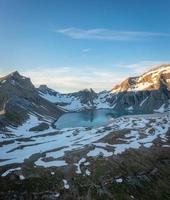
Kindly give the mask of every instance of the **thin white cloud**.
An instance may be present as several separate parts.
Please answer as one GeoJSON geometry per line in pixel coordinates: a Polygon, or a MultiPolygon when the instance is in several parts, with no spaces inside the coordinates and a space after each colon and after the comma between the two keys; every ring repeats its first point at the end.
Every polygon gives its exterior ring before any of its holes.
{"type": "Polygon", "coordinates": [[[156,37],[160,36],[161,37],[170,37],[170,33],[152,32],[133,31],[118,31],[110,29],[99,28],[93,29],[88,29],[70,28],[67,28],[63,29],[58,29],[54,31],[74,39],[86,39],[105,40],[117,40],[119,41],[124,40],[122,41],[131,40],[135,40],[144,38],[149,37],[156,37]]]}
{"type": "Polygon", "coordinates": [[[86,48],[82,50],[84,53],[87,53],[91,51],[91,48],[86,48]]]}
{"type": "Polygon", "coordinates": [[[102,70],[92,67],[88,67],[86,66],[81,68],[69,67],[66,71],[62,71],[62,68],[51,68],[38,70],[26,71],[22,73],[26,76],[31,77],[32,82],[37,86],[42,85],[40,84],[45,84],[54,89],[61,92],[73,92],[81,90],[87,88],[92,88],[97,91],[108,89],[110,90],[115,84],[123,80],[124,76],[120,74],[119,73],[119,77],[115,71],[115,73],[112,71],[102,70]]]}
{"type": "Polygon", "coordinates": [[[148,70],[160,65],[166,64],[170,64],[170,60],[168,61],[169,60],[165,61],[160,61],[144,60],[146,61],[141,61],[137,63],[127,64],[122,64],[118,66],[125,69],[127,69],[131,70],[134,74],[139,75],[143,73],[148,70]]]}

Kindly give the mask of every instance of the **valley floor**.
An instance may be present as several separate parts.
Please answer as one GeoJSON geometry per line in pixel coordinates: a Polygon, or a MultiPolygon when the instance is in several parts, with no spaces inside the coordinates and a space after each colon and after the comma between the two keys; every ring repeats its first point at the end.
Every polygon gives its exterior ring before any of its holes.
{"type": "Polygon", "coordinates": [[[31,114],[28,121],[17,129],[9,127],[9,133],[0,133],[0,181],[1,185],[0,190],[0,199],[92,199],[113,199],[118,200],[139,199],[143,200],[156,199],[170,199],[170,113],[145,115],[131,116],[126,116],[115,119],[105,126],[97,128],[78,128],[57,130],[51,126],[46,130],[34,132],[29,130],[43,121],[31,114]]]}

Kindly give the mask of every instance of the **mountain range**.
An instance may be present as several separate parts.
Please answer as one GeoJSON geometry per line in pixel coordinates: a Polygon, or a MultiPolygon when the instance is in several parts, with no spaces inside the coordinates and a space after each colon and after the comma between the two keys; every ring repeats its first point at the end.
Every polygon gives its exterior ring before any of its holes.
{"type": "Polygon", "coordinates": [[[45,85],[40,85],[37,89],[32,83],[30,79],[21,75],[16,71],[4,77],[0,78],[0,125],[1,129],[8,125],[16,126],[21,124],[28,118],[30,113],[32,113],[42,119],[49,119],[52,121],[60,116],[65,112],[76,112],[84,110],[99,109],[105,108],[112,109],[118,112],[125,110],[135,113],[138,112],[143,113],[164,112],[170,109],[170,65],[162,65],[153,69],[152,69],[137,77],[130,77],[109,91],[104,91],[97,93],[92,89],[85,89],[78,92],[63,94],[49,88],[45,85]]]}
{"type": "Polygon", "coordinates": [[[51,102],[55,103],[58,106],[66,111],[78,111],[88,109],[94,109],[107,108],[114,109],[118,111],[123,110],[130,110],[135,111],[139,110],[144,112],[149,111],[147,112],[152,112],[161,108],[166,110],[169,106],[170,92],[170,65],[162,65],[147,72],[137,77],[130,77],[109,91],[104,91],[97,93],[91,89],[90,90],[86,89],[78,92],[67,94],[62,94],[55,91],[49,88],[45,85],[41,85],[38,89],[40,96],[51,102]]]}

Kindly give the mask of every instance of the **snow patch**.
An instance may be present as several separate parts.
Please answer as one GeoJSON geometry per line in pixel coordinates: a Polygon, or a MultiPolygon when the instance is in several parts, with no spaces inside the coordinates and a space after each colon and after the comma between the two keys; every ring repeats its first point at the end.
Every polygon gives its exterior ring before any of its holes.
{"type": "Polygon", "coordinates": [[[96,148],[95,146],[95,149],[90,151],[87,155],[89,157],[95,157],[100,155],[105,157],[109,157],[113,155],[113,152],[108,152],[108,151],[101,148],[96,148]]]}
{"type": "Polygon", "coordinates": [[[0,176],[4,177],[6,176],[10,173],[16,171],[21,170],[21,167],[17,167],[17,168],[10,169],[5,172],[0,176]]]}
{"type": "Polygon", "coordinates": [[[155,109],[154,111],[159,113],[163,113],[165,110],[165,104],[163,104],[159,109],[155,109]]]}
{"type": "Polygon", "coordinates": [[[65,189],[69,189],[70,187],[66,179],[63,179],[64,187],[65,189]]]}

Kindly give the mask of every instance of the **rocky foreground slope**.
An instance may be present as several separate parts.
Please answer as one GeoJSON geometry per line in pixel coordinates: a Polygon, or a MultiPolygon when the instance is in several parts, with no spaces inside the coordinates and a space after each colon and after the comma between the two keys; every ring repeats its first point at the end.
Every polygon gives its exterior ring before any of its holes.
{"type": "Polygon", "coordinates": [[[54,103],[62,108],[67,111],[78,111],[88,109],[111,108],[118,111],[126,110],[130,110],[135,112],[138,111],[145,113],[151,113],[155,110],[164,111],[168,109],[170,97],[170,65],[162,65],[162,66],[152,69],[138,77],[131,77],[122,82],[121,84],[116,86],[110,91],[104,91],[97,94],[92,89],[88,90],[84,90],[79,92],[67,94],[62,94],[50,89],[46,86],[40,86],[38,89],[40,96],[54,103]]]}
{"type": "Polygon", "coordinates": [[[33,115],[27,122],[17,129],[12,129],[7,133],[1,133],[0,144],[0,180],[1,184],[0,191],[0,199],[40,199],[51,200],[55,199],[84,200],[101,200],[105,199],[112,200],[131,200],[135,199],[144,200],[151,200],[149,199],[160,200],[169,199],[170,184],[170,170],[169,166],[170,160],[170,156],[169,152],[170,146],[170,117],[169,113],[160,114],[133,116],[117,118],[107,125],[99,128],[80,128],[57,130],[51,127],[47,130],[34,132],[29,130],[32,126],[39,122],[33,115]]]}

